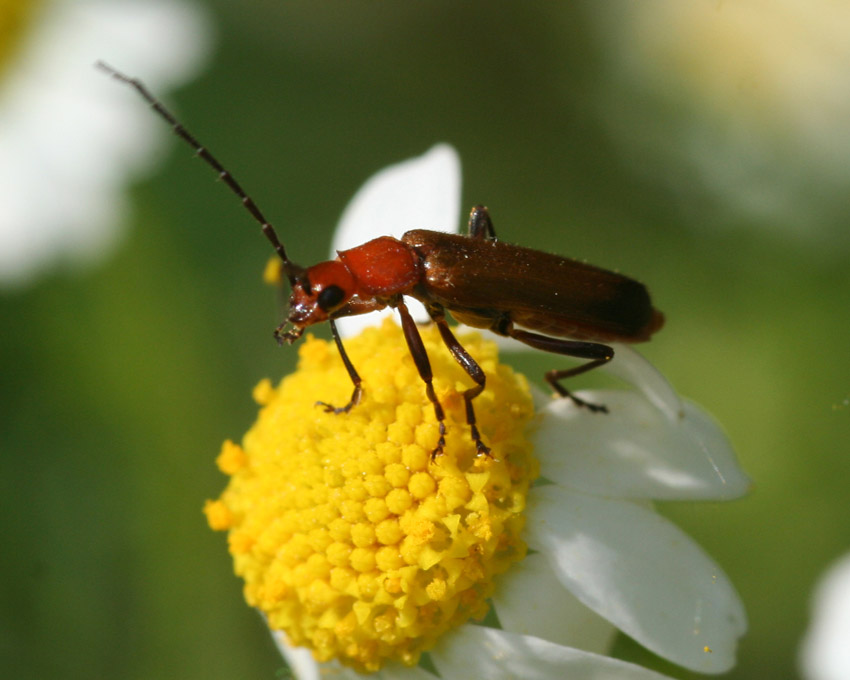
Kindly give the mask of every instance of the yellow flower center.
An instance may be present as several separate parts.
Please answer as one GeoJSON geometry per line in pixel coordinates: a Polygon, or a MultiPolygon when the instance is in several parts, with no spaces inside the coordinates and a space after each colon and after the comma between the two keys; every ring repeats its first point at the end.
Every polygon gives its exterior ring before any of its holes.
{"type": "Polygon", "coordinates": [[[0,77],[9,64],[13,61],[13,57],[19,46],[26,35],[26,30],[30,21],[35,15],[35,10],[41,3],[34,0],[27,1],[23,0],[0,0],[0,77]]]}
{"type": "Polygon", "coordinates": [[[390,658],[411,665],[449,629],[486,613],[494,576],[525,556],[526,546],[520,537],[528,487],[539,471],[525,432],[534,410],[525,378],[498,362],[496,345],[470,333],[461,340],[487,373],[487,389],[474,401],[481,433],[492,450],[492,457],[478,456],[465,419],[463,392],[472,382],[447,351],[434,327],[421,330],[434,371],[436,392],[446,411],[448,431],[444,455],[430,459],[439,436],[436,419],[399,328],[390,321],[346,342],[346,349],[364,381],[364,400],[347,414],[328,413],[315,405],[318,400],[343,405],[350,396],[351,383],[333,344],[308,337],[301,347],[298,371],[275,388],[265,380],[254,391],[262,410],[241,446],[226,441],[217,463],[232,479],[219,500],[206,503],[205,512],[212,529],[227,530],[236,573],[245,580],[245,599],[264,613],[272,629],[285,631],[291,645],[309,647],[320,662],[335,658],[361,671],[375,671],[390,658]]]}

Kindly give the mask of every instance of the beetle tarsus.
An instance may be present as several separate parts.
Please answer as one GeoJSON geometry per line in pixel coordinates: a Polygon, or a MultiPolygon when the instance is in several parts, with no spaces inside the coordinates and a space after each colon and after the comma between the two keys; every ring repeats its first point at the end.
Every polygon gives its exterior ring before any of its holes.
{"type": "MultiPolygon", "coordinates": [[[[559,381],[588,371],[605,364],[613,358],[613,350],[603,345],[596,345],[601,356],[594,360],[574,368],[561,370],[551,370],[546,373],[545,379],[561,398],[570,398],[577,406],[586,408],[593,413],[608,413],[607,406],[586,401],[576,396],[562,385],[559,381]]],[[[583,356],[589,356],[586,352],[583,356]]]]}
{"type": "Polygon", "coordinates": [[[350,401],[344,407],[336,407],[326,402],[318,401],[314,404],[323,408],[325,412],[337,414],[348,413],[352,408],[360,403],[363,394],[363,390],[361,384],[356,384],[352,393],[350,401]]]}
{"type": "Polygon", "coordinates": [[[491,458],[493,457],[490,448],[483,443],[477,427],[475,424],[471,424],[470,427],[471,436],[476,446],[477,454],[476,452],[477,457],[485,456],[491,458]]]}
{"type": "Polygon", "coordinates": [[[431,463],[435,462],[436,458],[444,454],[446,428],[444,423],[441,419],[439,422],[439,428],[440,436],[438,440],[437,446],[432,450],[431,455],[431,463]]]}
{"type": "Polygon", "coordinates": [[[593,413],[609,413],[609,409],[603,404],[599,404],[587,401],[578,397],[558,384],[555,384],[554,387],[559,397],[570,399],[576,406],[584,408],[593,413]]]}
{"type": "Polygon", "coordinates": [[[606,405],[589,402],[576,397],[570,393],[569,397],[576,405],[587,408],[591,413],[609,413],[609,410],[606,405]]]}
{"type": "Polygon", "coordinates": [[[322,401],[318,401],[314,404],[323,408],[326,413],[333,413],[337,415],[349,412],[354,405],[351,401],[346,406],[342,407],[336,407],[331,404],[322,401]]]}

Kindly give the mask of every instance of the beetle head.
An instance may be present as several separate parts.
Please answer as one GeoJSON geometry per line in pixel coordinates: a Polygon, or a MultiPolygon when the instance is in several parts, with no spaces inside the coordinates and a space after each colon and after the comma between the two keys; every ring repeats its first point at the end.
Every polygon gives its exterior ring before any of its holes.
{"type": "Polygon", "coordinates": [[[293,326],[289,331],[282,332],[283,325],[274,332],[278,340],[292,343],[299,338],[307,327],[328,320],[333,312],[344,306],[354,295],[355,279],[342,262],[334,260],[320,263],[295,273],[290,279],[292,290],[289,301],[289,310],[285,324],[293,326]]]}

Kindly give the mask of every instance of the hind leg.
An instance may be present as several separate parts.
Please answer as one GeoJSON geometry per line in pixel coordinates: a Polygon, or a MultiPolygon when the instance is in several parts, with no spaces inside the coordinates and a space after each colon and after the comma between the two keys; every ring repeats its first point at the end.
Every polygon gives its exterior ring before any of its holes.
{"type": "Polygon", "coordinates": [[[568,340],[551,337],[514,328],[512,322],[502,323],[499,329],[492,329],[497,333],[511,337],[532,347],[548,352],[589,360],[588,362],[569,369],[555,370],[548,371],[545,375],[545,379],[560,396],[571,399],[576,405],[587,408],[592,412],[600,412],[607,413],[607,407],[582,400],[573,394],[562,385],[560,381],[589,371],[605,364],[613,358],[614,352],[612,348],[600,343],[568,340]]]}

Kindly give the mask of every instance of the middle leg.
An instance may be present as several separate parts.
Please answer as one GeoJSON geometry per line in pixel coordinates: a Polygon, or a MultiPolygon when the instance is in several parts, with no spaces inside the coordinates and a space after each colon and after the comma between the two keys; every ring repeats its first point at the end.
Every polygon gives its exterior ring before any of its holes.
{"type": "Polygon", "coordinates": [[[466,411],[466,417],[472,438],[475,443],[478,455],[485,455],[490,456],[490,449],[483,442],[476,423],[476,418],[472,400],[484,390],[486,381],[486,374],[456,338],[452,332],[446,320],[443,308],[438,305],[428,305],[428,312],[432,320],[436,323],[444,343],[456,361],[475,382],[476,386],[465,390],[463,394],[466,411]]]}
{"type": "Polygon", "coordinates": [[[442,454],[445,444],[446,427],[444,422],[445,418],[444,412],[434,390],[433,383],[433,376],[430,361],[415,322],[404,302],[400,298],[394,305],[398,310],[401,317],[402,329],[410,352],[421,378],[426,386],[426,395],[432,404],[439,427],[439,439],[437,445],[431,454],[432,462],[437,456],[442,454]]]}

